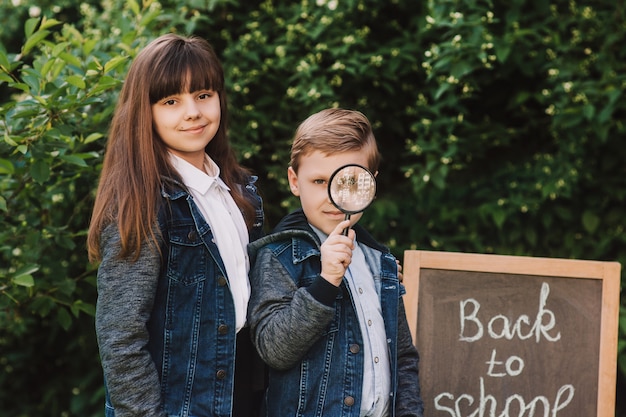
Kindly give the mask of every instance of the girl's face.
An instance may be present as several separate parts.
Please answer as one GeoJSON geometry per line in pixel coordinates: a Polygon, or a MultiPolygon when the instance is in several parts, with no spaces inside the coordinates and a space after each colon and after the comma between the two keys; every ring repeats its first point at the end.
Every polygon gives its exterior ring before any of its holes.
{"type": "Polygon", "coordinates": [[[212,90],[197,90],[199,91],[181,93],[163,98],[152,105],[152,116],[155,129],[169,151],[202,170],[204,165],[205,148],[215,135],[220,125],[221,113],[219,94],[212,90]]]}

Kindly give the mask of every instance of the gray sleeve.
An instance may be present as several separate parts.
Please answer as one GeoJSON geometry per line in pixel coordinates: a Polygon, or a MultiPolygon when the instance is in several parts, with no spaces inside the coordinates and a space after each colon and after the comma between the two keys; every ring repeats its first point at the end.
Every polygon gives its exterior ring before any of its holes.
{"type": "Polygon", "coordinates": [[[111,225],[103,231],[101,243],[103,258],[97,273],[98,296],[95,320],[96,331],[102,365],[109,395],[117,417],[138,416],[166,416],[161,409],[160,381],[155,365],[147,348],[149,337],[147,325],[153,306],[160,267],[160,256],[157,251],[144,244],[139,259],[135,262],[129,259],[121,259],[117,257],[120,247],[120,241],[116,225],[111,225]]]}
{"type": "Polygon", "coordinates": [[[399,301],[398,322],[398,386],[396,400],[396,415],[399,417],[422,417],[424,409],[420,391],[419,374],[419,356],[416,348],[413,344],[412,337],[407,321],[403,300],[401,297],[399,301]]]}
{"type": "Polygon", "coordinates": [[[269,249],[261,249],[256,259],[255,265],[251,270],[250,278],[251,284],[251,296],[248,308],[248,322],[250,326],[253,341],[262,359],[271,367],[281,370],[289,369],[299,362],[333,319],[335,309],[316,300],[304,287],[298,288],[286,270],[269,249]]]}

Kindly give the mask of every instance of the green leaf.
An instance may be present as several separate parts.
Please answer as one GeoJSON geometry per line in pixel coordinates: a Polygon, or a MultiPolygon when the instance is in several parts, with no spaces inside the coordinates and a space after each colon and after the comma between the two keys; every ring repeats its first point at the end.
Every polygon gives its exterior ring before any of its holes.
{"type": "Polygon", "coordinates": [[[128,60],[128,56],[117,56],[105,63],[104,68],[104,73],[107,73],[112,70],[123,64],[124,62],[128,60]]]}
{"type": "Polygon", "coordinates": [[[97,141],[99,139],[103,137],[104,135],[100,133],[92,133],[84,139],[84,143],[86,144],[97,141]]]}
{"type": "MultiPolygon", "coordinates": [[[[42,76],[47,76],[51,73],[51,69],[56,65],[58,60],[54,59],[50,59],[46,62],[45,62],[40,71],[42,76]]],[[[61,65],[65,65],[64,63],[61,65]]]]}
{"type": "Polygon", "coordinates": [[[25,93],[29,93],[30,92],[30,88],[27,84],[23,83],[14,83],[12,87],[19,89],[25,92],[25,93]]]}
{"type": "Polygon", "coordinates": [[[506,219],[506,213],[504,210],[494,209],[491,214],[493,220],[498,228],[499,229],[501,229],[506,219]]]}
{"type": "Polygon", "coordinates": [[[49,19],[44,16],[43,20],[42,21],[40,29],[47,29],[54,26],[61,24],[62,24],[62,22],[55,19],[49,19]]]}
{"type": "Polygon", "coordinates": [[[498,61],[503,63],[506,62],[511,52],[512,48],[512,44],[509,42],[503,40],[503,41],[495,43],[495,50],[498,61]]]}
{"type": "Polygon", "coordinates": [[[75,75],[71,75],[66,78],[66,81],[71,84],[81,89],[85,89],[86,85],[84,80],[81,76],[75,75]]]}
{"type": "Polygon", "coordinates": [[[56,244],[60,247],[70,249],[68,250],[72,250],[74,249],[76,245],[74,241],[70,238],[67,236],[63,234],[59,235],[57,235],[54,240],[56,244]]]}
{"type": "Polygon", "coordinates": [[[19,145],[18,144],[18,143],[13,140],[9,135],[7,131],[5,131],[4,137],[4,141],[9,145],[14,147],[19,145]]]}
{"type": "Polygon", "coordinates": [[[127,4],[135,15],[139,15],[140,11],[140,7],[137,1],[133,0],[128,0],[127,3],[127,4]]]}
{"type": "Polygon", "coordinates": [[[25,35],[27,38],[31,36],[35,31],[39,23],[40,19],[38,18],[32,18],[27,20],[24,27],[25,29],[25,35]]]}
{"type": "Polygon", "coordinates": [[[0,211],[8,212],[7,207],[6,199],[4,197],[0,196],[0,211]]]}
{"type": "Polygon", "coordinates": [[[94,305],[92,304],[86,303],[82,303],[80,306],[81,311],[82,311],[91,316],[95,316],[95,314],[96,310],[94,305]]]}
{"type": "Polygon", "coordinates": [[[586,120],[593,120],[594,117],[596,113],[595,108],[592,104],[586,104],[583,108],[583,113],[585,117],[586,120]]]}
{"type": "Polygon", "coordinates": [[[449,83],[445,82],[443,82],[439,87],[435,93],[434,95],[434,99],[436,100],[438,99],[446,92],[451,88],[451,85],[449,83]]]}
{"type": "Polygon", "coordinates": [[[9,160],[0,158],[0,174],[7,174],[11,175],[14,173],[15,169],[11,161],[9,160]]]}
{"type": "Polygon", "coordinates": [[[100,156],[97,152],[93,151],[94,152],[85,152],[72,154],[74,155],[81,159],[86,161],[86,160],[90,159],[97,158],[100,156]]]}
{"type": "Polygon", "coordinates": [[[61,43],[57,43],[52,49],[51,55],[54,56],[59,56],[64,50],[70,46],[69,42],[59,42],[61,43]]]}
{"type": "Polygon", "coordinates": [[[86,167],[88,166],[84,160],[84,159],[78,156],[74,155],[60,155],[59,158],[69,163],[82,167],[86,167]]]}
{"type": "Polygon", "coordinates": [[[29,288],[34,286],[34,280],[31,274],[25,274],[23,275],[16,276],[12,278],[12,282],[16,285],[22,286],[25,287],[29,287],[29,288]]]}
{"type": "Polygon", "coordinates": [[[80,68],[82,67],[82,63],[80,59],[75,56],[71,54],[66,52],[59,53],[59,57],[69,64],[77,67],[80,68]]]}
{"type": "Polygon", "coordinates": [[[39,266],[35,264],[29,264],[21,267],[15,272],[14,276],[18,276],[22,275],[31,274],[39,270],[39,266]]]}
{"type": "Polygon", "coordinates": [[[4,82],[8,83],[12,83],[13,81],[13,80],[10,76],[3,72],[4,73],[0,73],[0,83],[4,82]]]}
{"type": "Polygon", "coordinates": [[[451,66],[450,71],[453,76],[458,79],[462,78],[473,70],[472,66],[471,66],[467,61],[463,60],[462,61],[458,61],[453,63],[451,66]]]}
{"type": "Polygon", "coordinates": [[[0,66],[8,71],[10,66],[10,63],[7,56],[6,52],[0,48],[0,66]]]}
{"type": "Polygon", "coordinates": [[[83,53],[85,56],[89,56],[98,43],[98,39],[88,39],[84,41],[83,46],[83,53]]]}
{"type": "Polygon", "coordinates": [[[600,223],[600,219],[597,215],[592,212],[586,210],[583,214],[582,218],[582,222],[585,229],[588,233],[594,233],[598,227],[600,223]]]}
{"type": "Polygon", "coordinates": [[[66,296],[70,297],[75,293],[76,289],[76,284],[73,280],[69,279],[65,279],[57,283],[57,292],[60,294],[66,295],[66,296]]]}
{"type": "Polygon", "coordinates": [[[142,16],[140,23],[143,27],[148,25],[155,19],[161,15],[161,10],[155,8],[142,16]]]}
{"type": "Polygon", "coordinates": [[[117,87],[120,83],[120,81],[116,79],[109,76],[103,76],[98,82],[98,84],[88,93],[91,95],[95,95],[107,90],[117,87]]]}
{"type": "Polygon", "coordinates": [[[22,55],[27,55],[33,47],[37,45],[40,42],[47,37],[50,32],[46,30],[40,30],[42,31],[38,31],[28,38],[22,49],[22,55]]]}
{"type": "Polygon", "coordinates": [[[95,316],[95,308],[93,304],[86,303],[82,300],[76,300],[73,304],[71,308],[73,314],[77,317],[81,311],[91,316],[95,316]]]}
{"type": "Polygon", "coordinates": [[[67,310],[67,309],[64,308],[60,306],[57,312],[57,321],[64,330],[68,330],[72,324],[72,320],[71,316],[67,310]]]}
{"type": "Polygon", "coordinates": [[[40,160],[36,160],[31,166],[30,173],[32,177],[37,183],[42,184],[46,182],[50,177],[50,168],[49,164],[44,161],[40,160]]]}

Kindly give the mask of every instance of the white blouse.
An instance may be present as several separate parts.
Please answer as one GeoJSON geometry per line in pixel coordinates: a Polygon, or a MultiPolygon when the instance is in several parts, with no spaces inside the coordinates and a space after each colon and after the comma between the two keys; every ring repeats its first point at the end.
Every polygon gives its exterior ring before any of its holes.
{"type": "Polygon", "coordinates": [[[206,154],[204,166],[206,173],[174,154],[170,153],[170,161],[181,176],[185,185],[189,188],[190,193],[213,232],[215,242],[218,248],[225,267],[230,289],[234,303],[236,315],[236,332],[245,326],[248,300],[250,296],[250,287],[248,279],[249,261],[247,254],[247,245],[249,241],[248,231],[242,213],[231,196],[229,187],[219,177],[220,167],[206,154]]]}

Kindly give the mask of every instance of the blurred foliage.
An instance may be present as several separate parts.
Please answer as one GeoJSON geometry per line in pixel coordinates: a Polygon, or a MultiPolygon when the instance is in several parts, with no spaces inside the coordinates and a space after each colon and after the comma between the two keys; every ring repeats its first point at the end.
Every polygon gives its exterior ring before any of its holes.
{"type": "MultiPolygon", "coordinates": [[[[297,2],[221,0],[161,1],[0,0],[0,214],[0,402],[4,414],[12,416],[102,416],[102,385],[92,321],[96,295],[94,266],[87,263],[84,242],[110,119],[127,66],[139,49],[155,36],[170,31],[203,36],[215,46],[226,68],[230,105],[230,134],[243,162],[259,174],[270,226],[298,203],[288,192],[286,176],[290,139],[297,124],[313,112],[332,105],[361,110],[372,120],[382,153],[378,198],[361,220],[400,257],[406,248],[616,261],[626,265],[626,167],[625,124],[626,50],[620,45],[626,31],[624,0],[485,0],[453,1],[302,0],[297,2]]],[[[626,300],[622,297],[618,348],[621,381],[626,373],[626,300]]],[[[617,415],[626,416],[625,406],[618,395],[617,415]]]]}

